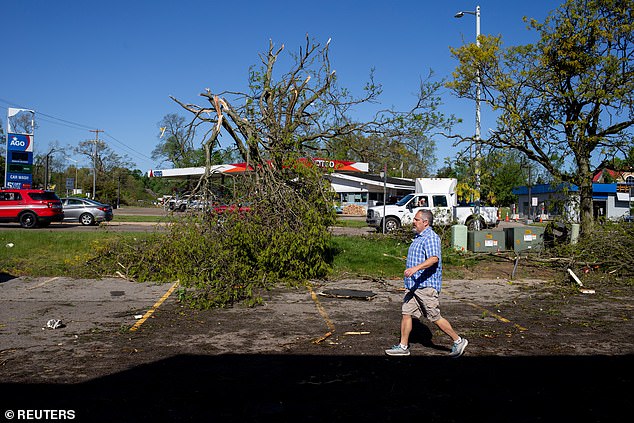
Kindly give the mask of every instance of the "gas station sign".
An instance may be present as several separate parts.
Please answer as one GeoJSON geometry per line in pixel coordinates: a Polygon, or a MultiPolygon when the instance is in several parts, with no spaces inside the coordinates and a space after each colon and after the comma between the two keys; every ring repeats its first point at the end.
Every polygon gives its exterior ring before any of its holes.
{"type": "Polygon", "coordinates": [[[31,110],[22,109],[8,108],[7,116],[6,155],[4,174],[4,186],[12,188],[31,188],[33,181],[33,130],[35,125],[33,117],[35,112],[31,110]],[[28,125],[17,125],[17,128],[12,127],[12,120],[17,119],[21,122],[24,113],[30,113],[30,130],[28,125]],[[26,133],[19,133],[15,131],[20,128],[26,133]]]}
{"type": "Polygon", "coordinates": [[[5,186],[12,188],[31,188],[33,180],[32,176],[33,156],[33,136],[25,134],[7,133],[7,157],[5,173],[5,186]]]}
{"type": "Polygon", "coordinates": [[[20,134],[10,133],[7,136],[7,147],[8,151],[29,152],[33,152],[33,135],[20,134]]]}

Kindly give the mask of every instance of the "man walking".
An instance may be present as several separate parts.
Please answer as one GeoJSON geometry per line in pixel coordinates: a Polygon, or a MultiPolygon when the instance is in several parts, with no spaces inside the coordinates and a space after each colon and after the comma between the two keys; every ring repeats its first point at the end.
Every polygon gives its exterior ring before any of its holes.
{"type": "Polygon", "coordinates": [[[442,266],[440,237],[432,230],[433,216],[429,210],[420,210],[416,213],[413,224],[416,235],[408,251],[404,280],[406,291],[402,306],[401,334],[400,343],[385,351],[388,356],[410,356],[409,339],[412,328],[412,317],[420,318],[423,316],[432,322],[454,341],[450,355],[452,357],[460,357],[468,344],[467,339],[459,336],[453,329],[450,323],[441,316],[439,306],[439,295],[442,283],[442,266]]]}

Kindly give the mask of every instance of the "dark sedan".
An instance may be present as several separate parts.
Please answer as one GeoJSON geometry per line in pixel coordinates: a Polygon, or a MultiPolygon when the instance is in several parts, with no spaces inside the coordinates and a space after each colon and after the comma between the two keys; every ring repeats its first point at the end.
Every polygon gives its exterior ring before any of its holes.
{"type": "Polygon", "coordinates": [[[79,198],[70,197],[61,199],[64,213],[64,222],[78,222],[84,225],[94,225],[106,221],[111,221],[113,218],[113,210],[111,205],[101,203],[97,201],[86,198],[79,198]]]}

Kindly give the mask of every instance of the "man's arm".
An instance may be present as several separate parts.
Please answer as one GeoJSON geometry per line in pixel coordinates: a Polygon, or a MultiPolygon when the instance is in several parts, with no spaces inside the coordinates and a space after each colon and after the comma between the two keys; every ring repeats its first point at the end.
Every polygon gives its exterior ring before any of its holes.
{"type": "Polygon", "coordinates": [[[431,267],[439,262],[439,258],[436,256],[431,256],[421,263],[415,266],[405,269],[404,273],[405,277],[410,277],[417,272],[426,268],[427,268],[431,267]]]}

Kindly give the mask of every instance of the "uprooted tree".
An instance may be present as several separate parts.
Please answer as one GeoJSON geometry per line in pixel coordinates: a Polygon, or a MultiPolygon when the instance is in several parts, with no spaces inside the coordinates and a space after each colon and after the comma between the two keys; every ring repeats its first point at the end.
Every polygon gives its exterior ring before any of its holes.
{"type": "Polygon", "coordinates": [[[200,95],[208,101],[208,106],[186,104],[171,97],[194,116],[189,126],[195,130],[204,125],[210,126],[202,142],[206,158],[207,172],[201,179],[200,188],[204,189],[215,175],[211,174],[211,157],[214,150],[219,148],[218,137],[223,131],[231,138],[240,156],[253,171],[247,176],[253,179],[254,191],[274,195],[281,186],[294,186],[297,180],[297,172],[304,172],[297,165],[299,159],[319,155],[326,141],[358,132],[373,131],[386,122],[359,123],[350,118],[349,113],[354,106],[364,103],[376,101],[382,89],[371,80],[365,87],[364,97],[356,98],[337,85],[335,71],[331,69],[328,56],[329,42],[323,47],[307,39],[306,45],[294,57],[295,63],[288,72],[276,79],[274,72],[284,46],[276,48],[271,41],[267,54],[261,55],[262,67],[252,67],[250,74],[250,93],[223,92],[216,94],[208,89],[200,95]]]}
{"type": "Polygon", "coordinates": [[[356,134],[403,134],[408,128],[405,121],[421,121],[421,107],[402,113],[379,111],[370,121],[360,122],[350,116],[356,106],[377,101],[382,88],[370,77],[361,96],[355,97],[337,84],[336,73],[331,68],[329,57],[329,42],[322,46],[308,39],[294,56],[289,72],[278,74],[276,67],[285,57],[281,56],[285,46],[277,47],[271,42],[267,52],[261,56],[261,66],[250,69],[249,92],[212,92],[209,88],[200,95],[208,102],[203,106],[174,100],[192,115],[189,131],[205,134],[202,140],[205,156],[205,171],[194,192],[210,202],[231,199],[231,206],[223,211],[192,214],[191,218],[174,221],[168,234],[156,234],[156,238],[142,245],[123,242],[116,248],[111,246],[102,254],[125,276],[139,280],[179,280],[184,290],[180,293],[198,307],[223,305],[242,300],[252,304],[259,301],[259,292],[280,281],[298,283],[327,274],[330,256],[330,227],[335,219],[332,193],[322,170],[313,165],[312,158],[323,156],[331,141],[356,134]],[[217,181],[230,177],[213,173],[213,155],[220,147],[219,138],[221,133],[231,139],[248,170],[219,186],[217,181]]]}
{"type": "Polygon", "coordinates": [[[499,115],[496,129],[491,136],[479,141],[484,148],[516,150],[543,167],[557,180],[576,184],[580,189],[580,221],[583,234],[589,232],[593,225],[591,159],[625,154],[632,142],[631,128],[634,124],[634,71],[632,58],[634,54],[634,0],[568,0],[541,23],[531,20],[530,27],[539,33],[541,39],[535,44],[502,49],[500,37],[480,36],[480,48],[474,44],[451,50],[460,63],[449,86],[461,97],[476,99],[477,85],[481,84],[484,98],[499,115]]]}

